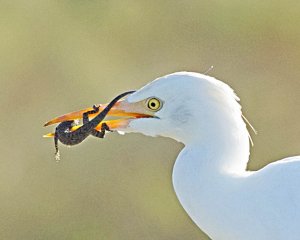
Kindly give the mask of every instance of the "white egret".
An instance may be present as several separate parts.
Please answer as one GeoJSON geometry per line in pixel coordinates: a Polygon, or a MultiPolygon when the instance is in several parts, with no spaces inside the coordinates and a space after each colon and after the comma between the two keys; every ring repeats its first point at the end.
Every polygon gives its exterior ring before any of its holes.
{"type": "MultiPolygon", "coordinates": [[[[110,115],[120,115],[129,117],[107,122],[111,129],[127,132],[136,132],[151,136],[163,136],[172,138],[183,143],[184,147],[177,158],[173,170],[173,185],[179,200],[185,210],[194,222],[209,236],[215,240],[253,240],[300,239],[300,156],[288,158],[272,163],[257,171],[247,171],[246,166],[249,159],[249,135],[242,114],[239,99],[228,85],[212,77],[197,73],[185,72],[178,72],[157,79],[147,85],[116,104],[110,115]]],[[[60,118],[56,122],[72,118],[73,113],[60,118]]]]}

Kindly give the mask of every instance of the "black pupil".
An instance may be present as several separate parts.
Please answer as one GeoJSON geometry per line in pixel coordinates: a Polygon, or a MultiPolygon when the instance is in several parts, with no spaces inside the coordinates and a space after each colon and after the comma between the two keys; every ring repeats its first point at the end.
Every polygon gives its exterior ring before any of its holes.
{"type": "Polygon", "coordinates": [[[154,102],[152,102],[150,103],[151,107],[155,107],[156,105],[156,103],[154,102]]]}

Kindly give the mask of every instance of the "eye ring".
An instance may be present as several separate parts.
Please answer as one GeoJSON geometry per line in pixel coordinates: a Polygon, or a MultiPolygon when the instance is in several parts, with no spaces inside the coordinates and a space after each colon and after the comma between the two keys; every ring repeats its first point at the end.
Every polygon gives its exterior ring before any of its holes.
{"type": "Polygon", "coordinates": [[[150,109],[152,111],[157,111],[161,109],[162,105],[162,103],[158,98],[152,97],[153,98],[149,98],[146,103],[146,104],[149,110],[150,109]]]}

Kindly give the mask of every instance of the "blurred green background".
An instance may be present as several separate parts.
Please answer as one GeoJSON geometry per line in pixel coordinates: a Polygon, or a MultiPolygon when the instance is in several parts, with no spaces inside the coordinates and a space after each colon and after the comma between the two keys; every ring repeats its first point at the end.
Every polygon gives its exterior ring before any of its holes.
{"type": "Polygon", "coordinates": [[[1,152],[0,171],[0,239],[196,239],[209,239],[191,221],[180,206],[173,191],[171,177],[173,163],[182,145],[170,139],[146,137],[138,134],[110,134],[103,140],[90,138],[82,144],[72,148],[60,147],[62,159],[58,164],[54,159],[54,145],[52,140],[42,138],[43,134],[52,131],[53,127],[43,128],[43,123],[55,116],[102,102],[107,102],[121,92],[139,88],[153,79],[168,73],[183,70],[204,72],[213,64],[215,68],[209,74],[230,84],[241,98],[244,112],[259,132],[255,137],[252,133],[254,142],[249,169],[254,170],[285,156],[300,154],[300,129],[299,125],[300,87],[300,1],[239,1],[235,0],[209,1],[54,1],[0,1],[0,81],[1,129],[0,148],[1,152]]]}

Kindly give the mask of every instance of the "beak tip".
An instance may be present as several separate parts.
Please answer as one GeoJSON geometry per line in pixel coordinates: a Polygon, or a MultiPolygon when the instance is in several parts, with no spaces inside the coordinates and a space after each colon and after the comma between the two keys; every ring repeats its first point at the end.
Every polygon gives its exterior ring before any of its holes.
{"type": "Polygon", "coordinates": [[[49,133],[44,135],[43,134],[43,138],[49,138],[54,137],[55,134],[53,133],[49,133]]]}
{"type": "Polygon", "coordinates": [[[51,121],[47,122],[43,125],[45,127],[51,125],[51,121]]]}
{"type": "Polygon", "coordinates": [[[51,120],[47,122],[43,125],[45,127],[53,124],[56,123],[55,119],[51,120]]]}

